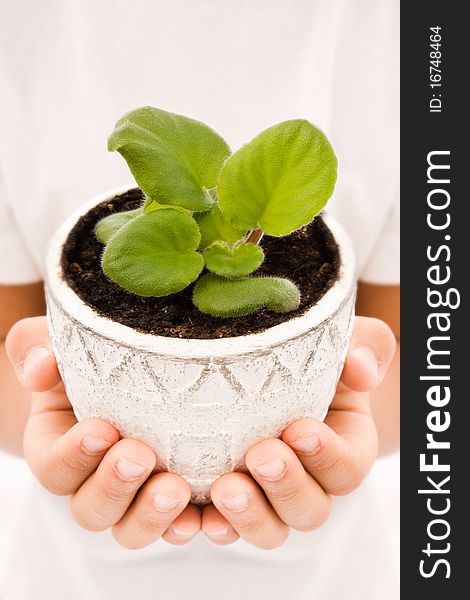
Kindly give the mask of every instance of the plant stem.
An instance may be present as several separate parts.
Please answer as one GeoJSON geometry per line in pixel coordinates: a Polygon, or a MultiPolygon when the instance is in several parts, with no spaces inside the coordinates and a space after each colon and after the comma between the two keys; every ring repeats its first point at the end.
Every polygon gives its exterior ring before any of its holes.
{"type": "Polygon", "coordinates": [[[209,201],[212,204],[219,201],[218,200],[217,187],[211,188],[210,189],[203,187],[203,192],[206,197],[209,201]]]}
{"type": "Polygon", "coordinates": [[[264,234],[264,233],[261,228],[257,227],[257,228],[251,230],[247,235],[245,239],[245,243],[251,243],[255,245],[258,245],[262,238],[264,234]]]}

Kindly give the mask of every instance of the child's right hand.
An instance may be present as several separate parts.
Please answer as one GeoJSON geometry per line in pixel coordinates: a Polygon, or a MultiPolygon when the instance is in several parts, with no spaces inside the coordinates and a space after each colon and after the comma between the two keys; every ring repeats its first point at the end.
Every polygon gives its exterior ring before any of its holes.
{"type": "Polygon", "coordinates": [[[106,421],[91,419],[77,422],[65,392],[51,348],[45,317],[34,317],[17,322],[9,332],[6,342],[7,353],[22,385],[33,393],[31,411],[24,435],[24,454],[34,475],[47,490],[58,495],[70,495],[71,512],[77,523],[88,530],[99,531],[111,528],[114,536],[120,544],[128,548],[142,548],[161,537],[168,542],[179,545],[186,543],[199,532],[201,525],[200,509],[189,503],[190,487],[180,476],[166,472],[152,475],[156,460],[153,450],[140,441],[120,438],[118,431],[106,421]]]}

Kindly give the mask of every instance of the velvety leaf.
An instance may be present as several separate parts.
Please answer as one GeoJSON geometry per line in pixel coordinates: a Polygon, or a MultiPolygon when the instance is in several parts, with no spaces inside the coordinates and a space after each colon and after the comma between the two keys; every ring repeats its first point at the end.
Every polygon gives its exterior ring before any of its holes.
{"type": "Polygon", "coordinates": [[[258,268],[262,263],[264,259],[264,253],[261,247],[256,245],[243,243],[232,249],[226,242],[216,241],[204,251],[203,255],[206,266],[210,271],[218,275],[229,278],[239,278],[250,274],[258,268]]]}
{"type": "Polygon", "coordinates": [[[162,210],[167,209],[176,210],[185,214],[192,217],[194,213],[182,207],[178,206],[160,204],[154,201],[145,204],[142,211],[146,214],[153,212],[157,210],[162,210]]]}
{"type": "Polygon", "coordinates": [[[95,233],[99,242],[106,244],[111,237],[115,233],[122,227],[139,215],[143,214],[143,207],[133,210],[115,213],[104,218],[98,222],[95,228],[95,233]]]}
{"type": "Polygon", "coordinates": [[[209,273],[201,277],[193,288],[193,301],[197,308],[203,312],[213,316],[226,317],[244,316],[253,312],[264,306],[277,312],[288,312],[298,308],[300,300],[300,293],[295,284],[286,279],[274,277],[264,277],[233,280],[228,279],[209,273]]]}
{"type": "Polygon", "coordinates": [[[259,226],[265,233],[275,236],[286,235],[308,223],[320,212],[333,192],[336,179],[337,160],[328,139],[318,128],[304,120],[292,120],[280,123],[262,132],[230,157],[220,175],[218,190],[220,207],[224,217],[237,227],[252,229],[259,226]]]}
{"type": "Polygon", "coordinates": [[[177,210],[176,209],[159,210],[139,216],[120,229],[109,241],[103,253],[102,262],[103,269],[109,278],[128,291],[141,296],[164,296],[182,290],[198,277],[203,267],[203,258],[197,251],[200,240],[200,234],[196,223],[191,217],[177,210]]]}
{"type": "Polygon", "coordinates": [[[118,121],[108,141],[109,151],[117,150],[126,160],[138,184],[147,196],[161,204],[181,206],[192,211],[207,211],[213,202],[209,189],[216,187],[221,168],[231,152],[226,142],[213,130],[201,122],[153,107],[142,107],[127,113],[118,121]]]}
{"type": "Polygon", "coordinates": [[[235,227],[225,219],[217,205],[213,205],[211,209],[204,213],[199,213],[195,215],[201,234],[201,239],[200,248],[204,249],[216,241],[222,240],[232,244],[241,239],[246,232],[246,229],[235,227]]]}
{"type": "Polygon", "coordinates": [[[155,210],[158,210],[165,206],[169,206],[158,203],[157,201],[147,198],[144,205],[144,212],[147,213],[151,212],[155,210]]]}

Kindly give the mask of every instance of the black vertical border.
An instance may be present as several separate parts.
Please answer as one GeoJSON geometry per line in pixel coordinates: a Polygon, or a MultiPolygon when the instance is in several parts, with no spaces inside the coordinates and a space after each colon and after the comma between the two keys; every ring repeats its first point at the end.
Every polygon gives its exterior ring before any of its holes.
{"type": "MultiPolygon", "coordinates": [[[[467,303],[470,274],[470,216],[470,200],[466,182],[470,169],[470,153],[468,147],[470,101],[467,97],[470,49],[470,26],[464,15],[465,3],[429,0],[425,2],[401,2],[401,170],[402,322],[401,338],[402,358],[402,417],[401,548],[402,598],[451,599],[470,597],[465,579],[470,573],[467,563],[468,499],[466,489],[469,481],[470,443],[469,415],[470,392],[464,381],[465,374],[470,372],[470,316],[467,303]],[[451,528],[449,538],[440,542],[428,539],[426,527],[434,517],[427,511],[425,495],[418,494],[418,489],[426,488],[426,474],[419,472],[419,454],[426,451],[426,416],[431,409],[426,400],[426,392],[429,382],[420,381],[419,377],[426,372],[427,340],[431,334],[426,323],[427,314],[434,311],[427,306],[427,270],[430,264],[426,256],[427,245],[435,247],[448,242],[452,257],[447,264],[443,257],[439,264],[451,267],[451,286],[459,290],[461,297],[460,308],[449,311],[452,322],[450,330],[450,376],[451,400],[446,408],[451,414],[451,426],[439,439],[451,441],[451,449],[440,453],[442,462],[447,456],[451,466],[449,483],[451,507],[445,517],[451,528]],[[451,193],[449,241],[443,241],[444,232],[432,231],[427,225],[427,194],[431,188],[427,181],[427,153],[435,150],[450,150],[450,185],[445,187],[451,193]],[[442,76],[442,113],[429,113],[429,101],[432,96],[429,77],[430,26],[441,26],[442,76]],[[439,558],[448,559],[451,568],[450,579],[445,578],[447,569],[441,564],[432,578],[423,578],[419,571],[420,560],[427,559],[427,569],[439,558]],[[435,548],[442,548],[449,542],[451,551],[428,558],[422,551],[429,541],[435,548]]],[[[436,473],[436,481],[442,479],[443,473],[436,473]]]]}

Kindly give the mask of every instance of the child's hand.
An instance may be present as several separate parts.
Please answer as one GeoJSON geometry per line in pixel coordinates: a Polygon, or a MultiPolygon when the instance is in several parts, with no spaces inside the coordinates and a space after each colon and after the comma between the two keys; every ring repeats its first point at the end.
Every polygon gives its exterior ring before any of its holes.
{"type": "Polygon", "coordinates": [[[18,321],[11,330],[6,341],[7,352],[20,381],[25,387],[33,392],[31,412],[24,436],[24,453],[33,473],[47,490],[59,495],[70,495],[71,511],[78,524],[91,531],[101,531],[111,527],[118,542],[129,548],[140,548],[162,537],[170,543],[184,544],[200,531],[200,510],[189,503],[190,487],[180,476],[168,473],[152,474],[156,459],[154,452],[142,442],[120,438],[118,431],[107,422],[91,418],[78,424],[64,390],[50,346],[45,316],[18,321]]]}
{"type": "Polygon", "coordinates": [[[214,543],[225,544],[233,542],[240,536],[250,543],[261,548],[272,548],[284,543],[290,527],[302,531],[310,531],[320,526],[328,517],[331,505],[331,495],[345,495],[358,487],[370,469],[377,455],[377,432],[371,415],[370,392],[381,383],[395,350],[395,337],[385,323],[376,319],[357,317],[349,352],[336,395],[324,423],[314,419],[303,419],[292,424],[283,432],[282,440],[272,439],[260,442],[250,449],[245,458],[246,464],[252,476],[236,473],[225,475],[215,482],[211,491],[213,504],[203,509],[202,530],[214,543]]]}
{"type": "MultiPolygon", "coordinates": [[[[370,469],[377,454],[377,435],[370,411],[369,393],[380,384],[393,355],[396,340],[390,330],[381,320],[358,317],[348,356],[336,396],[324,423],[310,419],[299,420],[285,430],[281,439],[266,440],[254,446],[246,455],[246,463],[253,477],[239,473],[226,474],[214,484],[211,492],[214,504],[204,507],[202,514],[202,531],[216,544],[228,544],[241,537],[259,548],[270,548],[280,545],[287,538],[289,527],[304,531],[315,529],[328,517],[332,495],[348,494],[357,487],[370,469]]],[[[201,512],[189,503],[190,487],[177,475],[162,473],[149,477],[156,461],[153,451],[143,443],[133,440],[119,440],[119,433],[108,423],[94,418],[77,423],[65,393],[51,350],[45,319],[40,317],[18,322],[7,337],[7,351],[20,380],[26,388],[33,391],[32,409],[24,440],[25,456],[38,480],[53,493],[71,496],[71,509],[75,520],[86,529],[100,531],[111,527],[118,543],[130,548],[144,547],[160,537],[174,544],[184,544],[201,529],[201,512]],[[159,499],[162,503],[159,508],[154,505],[159,499]]]]}

